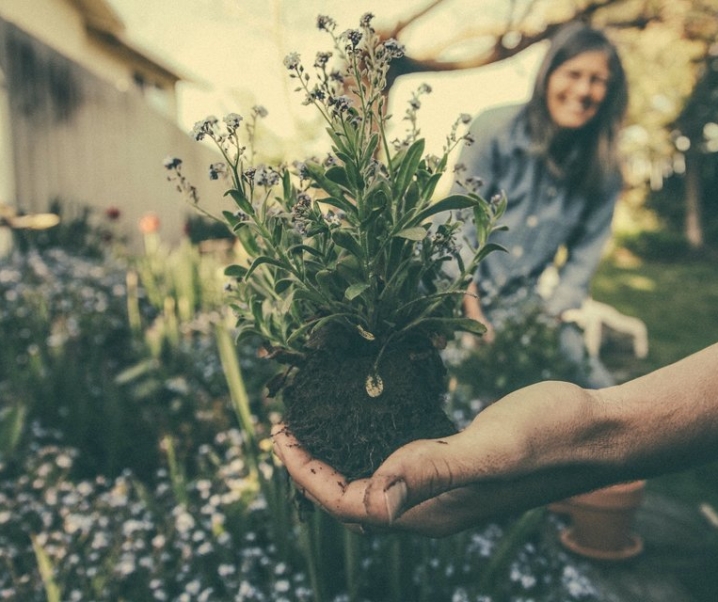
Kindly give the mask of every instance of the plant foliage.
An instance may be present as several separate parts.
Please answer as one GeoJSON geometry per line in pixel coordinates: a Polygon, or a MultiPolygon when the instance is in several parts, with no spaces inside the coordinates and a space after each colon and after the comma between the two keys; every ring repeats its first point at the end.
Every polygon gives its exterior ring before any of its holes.
{"type": "MultiPolygon", "coordinates": [[[[458,125],[469,122],[467,116],[458,117],[439,157],[425,155],[425,140],[417,136],[416,119],[420,95],[431,91],[425,84],[412,97],[405,118],[411,124],[405,140],[388,141],[385,84],[390,62],[404,53],[396,40],[381,41],[371,26],[372,14],[362,17],[359,28],[337,34],[334,19],[320,15],[317,26],[332,36],[335,52],[318,52],[311,73],[294,52],[283,60],[306,104],[314,105],[325,121],[332,152],[324,162],[317,159],[276,167],[253,165],[255,128],[265,109],[255,106],[249,121],[236,114],[227,115],[221,123],[213,116],[195,124],[194,138],[214,140],[226,161],[210,167],[212,178],[226,173],[232,184],[226,195],[236,207],[223,212],[224,219],[241,245],[242,259],[226,269],[226,275],[236,280],[231,304],[238,318],[239,336],[259,335],[276,354],[304,354],[313,343],[313,334],[329,324],[338,324],[380,344],[380,349],[410,334],[442,341],[458,330],[482,334],[482,324],[459,316],[460,301],[480,259],[497,247],[486,242],[503,211],[506,199],[498,197],[488,202],[472,191],[435,200],[436,187],[447,168],[448,153],[462,141],[471,142],[470,136],[457,136],[458,125]],[[463,218],[474,219],[478,232],[478,246],[458,241],[463,218]],[[332,68],[333,56],[339,68],[332,68]]],[[[170,159],[166,167],[179,170],[179,159],[170,159]]]]}

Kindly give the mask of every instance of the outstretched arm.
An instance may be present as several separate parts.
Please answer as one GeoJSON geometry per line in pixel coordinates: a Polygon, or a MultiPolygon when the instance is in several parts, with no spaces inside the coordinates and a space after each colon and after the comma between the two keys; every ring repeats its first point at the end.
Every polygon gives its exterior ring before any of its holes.
{"type": "Polygon", "coordinates": [[[617,482],[675,471],[718,458],[718,345],[714,345],[679,362],[622,385],[593,392],[567,383],[547,382],[533,385],[512,393],[480,413],[464,431],[444,439],[414,441],[393,453],[371,478],[348,482],[329,466],[311,457],[281,425],[274,430],[275,448],[299,488],[316,503],[343,522],[411,530],[433,536],[444,536],[499,516],[512,514],[564,497],[617,482]]]}

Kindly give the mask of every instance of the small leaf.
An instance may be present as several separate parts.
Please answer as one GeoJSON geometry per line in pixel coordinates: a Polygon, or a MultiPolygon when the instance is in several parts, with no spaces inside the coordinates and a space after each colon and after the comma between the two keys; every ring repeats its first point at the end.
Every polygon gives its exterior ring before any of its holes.
{"type": "Polygon", "coordinates": [[[420,139],[415,141],[407,151],[405,156],[400,166],[395,179],[395,191],[398,196],[402,196],[413,177],[420,163],[422,155],[424,151],[425,143],[425,139],[420,139]]]}
{"type": "Polygon", "coordinates": [[[331,205],[345,212],[348,216],[352,216],[357,214],[357,210],[355,206],[351,203],[342,197],[334,196],[326,197],[318,200],[320,203],[331,205]]]}
{"type": "Polygon", "coordinates": [[[237,205],[241,210],[249,215],[254,215],[255,211],[250,202],[241,190],[237,189],[229,189],[225,194],[225,196],[230,195],[237,205]]]}
{"type": "Polygon", "coordinates": [[[437,202],[417,214],[416,219],[419,223],[436,214],[451,210],[457,210],[476,206],[479,201],[466,195],[458,195],[452,195],[437,202]]]}
{"type": "Polygon", "coordinates": [[[347,299],[351,301],[360,295],[371,286],[367,283],[358,283],[350,286],[346,289],[344,294],[347,299]]]}
{"type": "Polygon", "coordinates": [[[350,190],[350,183],[348,178],[347,171],[343,168],[336,165],[331,167],[327,170],[325,175],[333,182],[350,190]]]}
{"type": "Polygon", "coordinates": [[[417,227],[407,228],[393,235],[397,237],[415,241],[420,241],[424,239],[427,234],[427,230],[423,227],[419,226],[417,227]]]}
{"type": "Polygon", "coordinates": [[[370,397],[375,398],[381,395],[384,389],[384,384],[382,378],[377,374],[371,374],[367,376],[365,383],[365,388],[367,393],[370,397]]]}
{"type": "Polygon", "coordinates": [[[298,254],[304,252],[306,252],[316,257],[323,257],[322,253],[317,249],[313,247],[303,244],[297,244],[291,246],[287,248],[288,253],[293,254],[298,254]]]}
{"type": "Polygon", "coordinates": [[[506,248],[501,245],[494,243],[487,243],[479,252],[476,257],[475,262],[477,263],[481,261],[489,254],[495,251],[499,251],[508,252],[506,248]]]}
{"type": "Polygon", "coordinates": [[[306,162],[305,168],[311,177],[331,196],[337,198],[343,198],[344,191],[340,185],[328,178],[324,169],[322,166],[311,162],[306,162]]]}
{"type": "Polygon", "coordinates": [[[277,260],[267,256],[261,256],[254,260],[254,261],[247,272],[244,278],[247,279],[260,265],[267,264],[286,270],[286,266],[277,260]]]}
{"type": "Polygon", "coordinates": [[[414,209],[420,197],[419,192],[419,184],[415,181],[411,181],[404,196],[405,203],[404,204],[405,211],[410,211],[414,209]]]}
{"type": "Polygon", "coordinates": [[[242,279],[247,272],[247,268],[236,264],[226,267],[224,271],[224,275],[231,278],[242,279]]]}
{"type": "Polygon", "coordinates": [[[364,329],[361,325],[357,325],[356,327],[360,335],[361,336],[365,339],[370,341],[374,341],[375,339],[375,335],[368,331],[364,329]]]}
{"type": "Polygon", "coordinates": [[[282,294],[294,284],[293,280],[286,278],[277,281],[274,286],[274,289],[277,294],[280,295],[282,294]]]}
{"type": "Polygon", "coordinates": [[[485,325],[471,318],[456,317],[450,318],[428,318],[418,321],[416,325],[420,324],[425,327],[434,328],[444,331],[463,331],[478,335],[483,335],[487,329],[485,325]]]}
{"type": "Polygon", "coordinates": [[[331,237],[335,244],[349,251],[354,255],[358,257],[363,257],[363,252],[358,242],[351,234],[351,233],[345,230],[337,228],[331,231],[331,237]]]}
{"type": "Polygon", "coordinates": [[[379,142],[379,135],[375,132],[370,139],[364,152],[362,159],[362,164],[366,164],[369,159],[373,156],[375,152],[379,142]]]}

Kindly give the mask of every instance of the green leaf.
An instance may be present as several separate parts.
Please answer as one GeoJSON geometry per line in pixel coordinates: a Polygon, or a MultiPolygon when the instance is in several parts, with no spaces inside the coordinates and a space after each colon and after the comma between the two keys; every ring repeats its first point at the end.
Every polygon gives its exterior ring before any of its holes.
{"type": "Polygon", "coordinates": [[[334,206],[343,211],[349,216],[357,216],[357,210],[354,204],[353,204],[342,197],[327,197],[325,198],[319,199],[318,198],[319,202],[334,206]]]}
{"type": "Polygon", "coordinates": [[[349,251],[354,255],[358,257],[363,257],[363,252],[359,243],[349,231],[338,228],[331,230],[331,237],[335,244],[340,247],[349,251]]]}
{"type": "Polygon", "coordinates": [[[416,241],[421,241],[426,237],[427,233],[427,229],[421,226],[416,226],[418,227],[407,228],[395,234],[394,236],[406,239],[416,241]]]}
{"type": "Polygon", "coordinates": [[[394,189],[397,196],[403,196],[405,190],[412,179],[420,163],[424,151],[425,141],[423,138],[414,142],[407,151],[398,170],[394,183],[394,189]]]}
{"type": "Polygon", "coordinates": [[[289,272],[286,265],[281,262],[273,258],[266,256],[260,256],[254,260],[244,277],[246,281],[256,269],[260,266],[264,264],[269,264],[289,272]]]}
{"type": "Polygon", "coordinates": [[[304,252],[306,252],[316,257],[323,257],[323,254],[317,249],[308,245],[304,244],[297,244],[291,246],[287,249],[288,253],[293,254],[298,254],[304,252]]]}
{"type": "Polygon", "coordinates": [[[254,215],[255,213],[254,209],[251,203],[240,189],[229,189],[225,194],[225,196],[230,195],[237,205],[241,210],[249,215],[254,215]]]}
{"type": "Polygon", "coordinates": [[[366,147],[363,155],[361,160],[361,164],[366,165],[368,161],[372,158],[378,146],[379,140],[379,135],[375,132],[371,137],[366,147]]]}
{"type": "Polygon", "coordinates": [[[361,223],[361,227],[366,227],[372,223],[387,207],[388,203],[388,199],[386,193],[383,189],[376,189],[365,197],[365,206],[363,219],[361,223]]]}
{"type": "Polygon", "coordinates": [[[421,197],[423,202],[428,202],[433,195],[437,185],[444,173],[439,173],[435,173],[430,175],[426,182],[424,182],[421,188],[421,197]]]}
{"type": "Polygon", "coordinates": [[[323,167],[315,163],[307,162],[305,168],[309,174],[317,183],[324,190],[332,197],[339,199],[344,199],[344,191],[342,187],[327,176],[323,167]]]}
{"type": "Polygon", "coordinates": [[[222,213],[231,231],[244,223],[233,213],[223,209],[222,213]]]}
{"type": "Polygon", "coordinates": [[[241,279],[245,276],[247,272],[247,268],[236,264],[225,267],[224,275],[231,278],[241,279]]]}
{"type": "Polygon", "coordinates": [[[236,237],[249,256],[252,257],[259,255],[260,249],[250,226],[246,228],[243,228],[236,231],[236,237]]]}
{"type": "Polygon", "coordinates": [[[14,451],[21,439],[26,421],[27,407],[18,402],[13,407],[4,409],[0,414],[0,463],[14,451]]]}
{"type": "Polygon", "coordinates": [[[335,313],[316,320],[313,320],[304,324],[292,333],[287,340],[288,343],[292,343],[302,336],[322,327],[326,324],[335,321],[339,321],[346,317],[350,317],[350,314],[342,313],[335,313]]]}
{"type": "Polygon", "coordinates": [[[404,196],[404,211],[408,212],[413,210],[415,208],[420,197],[419,192],[419,184],[415,181],[411,181],[404,196]]]}
{"type": "Polygon", "coordinates": [[[281,295],[295,283],[292,279],[285,278],[279,280],[275,283],[274,290],[277,294],[281,295]]]}
{"type": "Polygon", "coordinates": [[[31,535],[32,546],[35,556],[39,572],[45,588],[45,593],[47,602],[61,602],[62,596],[61,590],[55,579],[55,569],[50,556],[41,545],[38,536],[31,535]]]}
{"type": "Polygon", "coordinates": [[[458,194],[449,196],[435,203],[418,213],[413,219],[414,223],[421,223],[432,216],[446,211],[463,209],[476,206],[479,201],[466,195],[460,195],[458,194]]]}
{"type": "Polygon", "coordinates": [[[350,301],[354,299],[360,295],[369,288],[370,288],[370,284],[366,283],[359,283],[349,286],[345,291],[344,296],[350,301]]]}
{"type": "Polygon", "coordinates": [[[476,256],[475,263],[479,262],[490,253],[497,251],[508,252],[506,248],[501,245],[494,243],[488,243],[478,252],[476,256]]]}
{"type": "Polygon", "coordinates": [[[362,278],[363,271],[360,263],[356,257],[349,255],[337,262],[336,267],[338,274],[347,281],[358,280],[362,278]]]}
{"type": "Polygon", "coordinates": [[[283,195],[284,199],[287,200],[291,198],[292,194],[292,187],[290,173],[288,170],[285,170],[282,175],[283,195]]]}
{"type": "Polygon", "coordinates": [[[346,168],[336,165],[329,168],[325,173],[326,177],[332,181],[340,185],[349,190],[351,189],[350,183],[348,177],[347,173],[346,168]]]}
{"type": "Polygon", "coordinates": [[[364,180],[357,168],[353,162],[348,162],[345,167],[348,179],[352,190],[356,196],[360,195],[362,190],[364,189],[364,180]]]}
{"type": "Polygon", "coordinates": [[[317,285],[322,289],[330,293],[335,283],[336,274],[333,270],[326,269],[316,272],[315,278],[317,285]]]}
{"type": "Polygon", "coordinates": [[[478,335],[483,335],[487,329],[485,325],[471,318],[459,317],[451,317],[447,318],[426,318],[418,320],[413,327],[421,325],[426,328],[439,330],[445,332],[463,331],[478,335]]]}

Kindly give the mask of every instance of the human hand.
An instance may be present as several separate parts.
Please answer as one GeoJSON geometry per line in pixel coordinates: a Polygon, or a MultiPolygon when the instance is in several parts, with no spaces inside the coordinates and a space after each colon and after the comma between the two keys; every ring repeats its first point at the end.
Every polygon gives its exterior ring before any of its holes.
{"type": "Polygon", "coordinates": [[[347,525],[374,528],[407,530],[434,537],[449,535],[484,521],[513,514],[586,489],[604,484],[586,468],[587,457],[583,454],[586,429],[590,432],[593,396],[574,385],[554,382],[534,385],[513,393],[481,412],[464,431],[449,437],[411,442],[394,452],[370,478],[350,482],[330,466],[310,455],[283,424],[273,428],[274,449],[299,489],[307,498],[347,525]]]}

